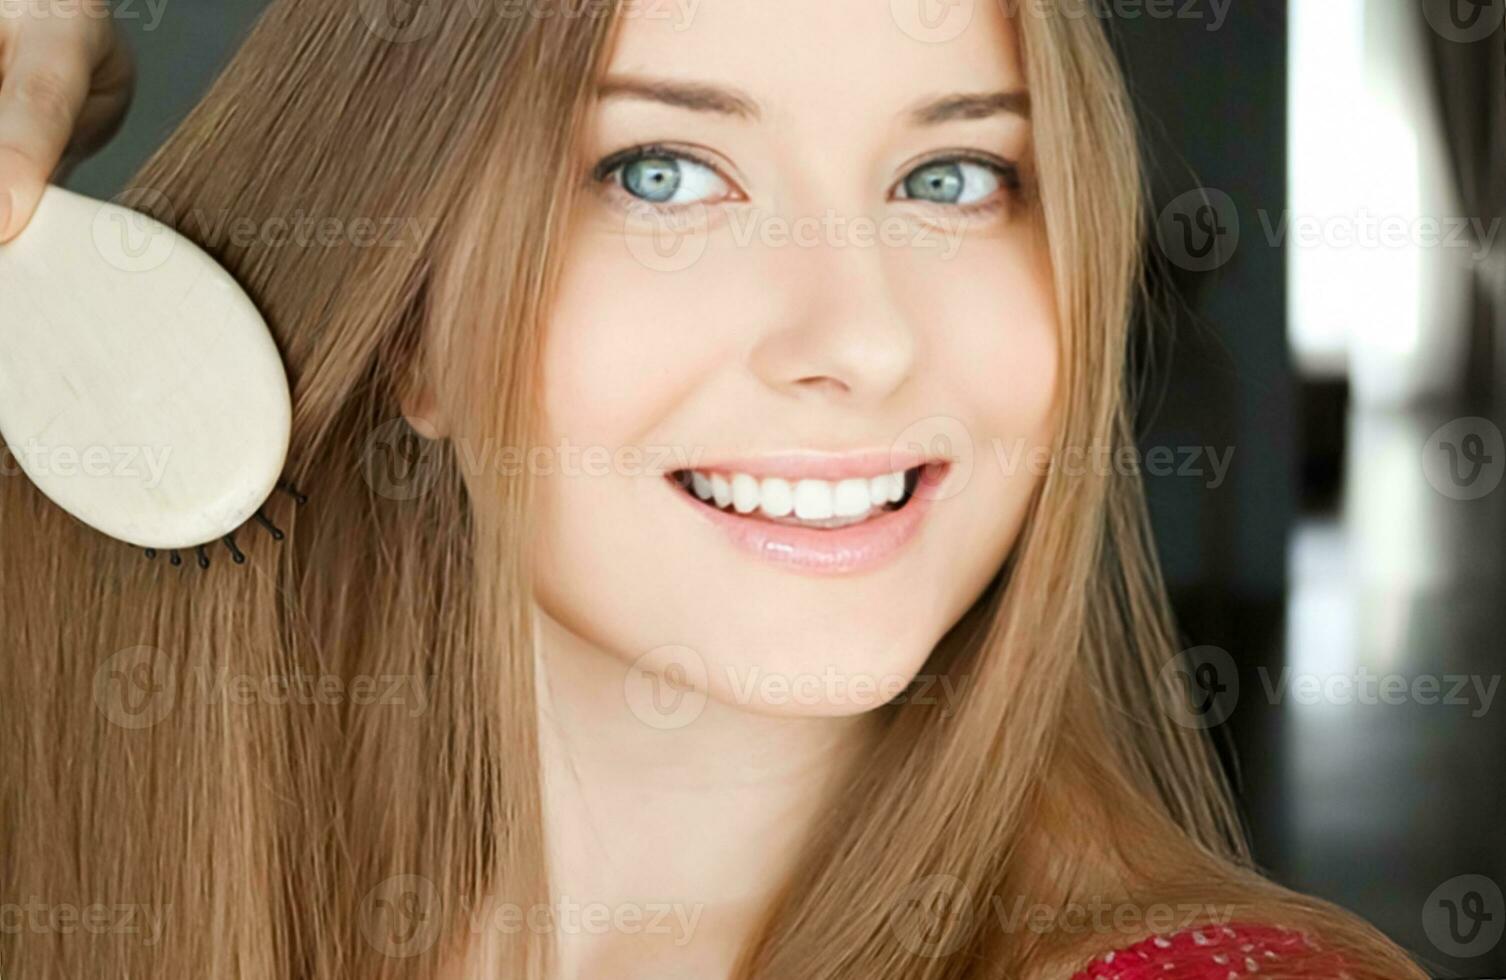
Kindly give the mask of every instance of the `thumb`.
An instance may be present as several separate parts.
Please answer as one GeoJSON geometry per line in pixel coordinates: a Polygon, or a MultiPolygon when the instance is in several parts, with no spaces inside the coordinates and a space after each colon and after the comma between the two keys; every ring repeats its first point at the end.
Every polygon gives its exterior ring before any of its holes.
{"type": "Polygon", "coordinates": [[[0,243],[9,242],[27,226],[34,214],[46,186],[45,177],[37,171],[36,164],[12,148],[0,146],[0,243]]]}

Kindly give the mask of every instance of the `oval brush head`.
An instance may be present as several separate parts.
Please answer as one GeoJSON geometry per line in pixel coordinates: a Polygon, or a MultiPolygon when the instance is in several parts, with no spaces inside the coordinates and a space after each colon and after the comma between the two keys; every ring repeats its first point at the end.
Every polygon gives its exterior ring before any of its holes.
{"type": "Polygon", "coordinates": [[[169,550],[199,548],[200,564],[207,564],[201,546],[225,538],[253,516],[278,484],[291,438],[291,402],[285,370],[266,323],[245,293],[227,272],[193,243],[148,215],[49,186],[32,221],[18,238],[0,247],[0,433],[22,470],[41,492],[70,514],[108,536],[141,548],[169,550]]]}

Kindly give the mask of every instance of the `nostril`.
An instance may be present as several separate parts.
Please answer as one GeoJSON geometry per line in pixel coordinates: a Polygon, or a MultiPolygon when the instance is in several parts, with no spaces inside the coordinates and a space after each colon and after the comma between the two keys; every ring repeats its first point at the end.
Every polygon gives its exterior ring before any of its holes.
{"type": "Polygon", "coordinates": [[[811,389],[833,394],[847,394],[851,393],[851,387],[846,383],[835,377],[824,375],[816,375],[800,379],[795,383],[803,389],[811,389]]]}

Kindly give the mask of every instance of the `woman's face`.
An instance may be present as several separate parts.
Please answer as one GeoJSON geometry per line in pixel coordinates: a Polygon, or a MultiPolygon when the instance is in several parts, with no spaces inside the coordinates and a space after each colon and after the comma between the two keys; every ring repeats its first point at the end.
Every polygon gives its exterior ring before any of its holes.
{"type": "Polygon", "coordinates": [[[1027,461],[1032,447],[1048,445],[1057,375],[1058,325],[1042,235],[1020,192],[1031,187],[1029,118],[1013,26],[995,4],[945,6],[929,20],[927,0],[706,0],[631,6],[580,147],[592,177],[573,217],[562,285],[549,324],[544,382],[551,463],[539,532],[538,605],[560,626],[626,662],[677,673],[718,701],[765,713],[839,716],[884,703],[920,670],[936,642],[979,595],[1013,545],[1037,479],[1027,461]]]}

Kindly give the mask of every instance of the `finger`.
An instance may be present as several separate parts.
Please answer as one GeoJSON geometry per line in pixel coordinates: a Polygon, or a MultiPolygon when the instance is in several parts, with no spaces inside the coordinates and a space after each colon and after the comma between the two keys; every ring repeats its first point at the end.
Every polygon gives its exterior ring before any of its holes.
{"type": "Polygon", "coordinates": [[[73,134],[63,154],[64,162],[71,158],[75,164],[94,154],[116,136],[123,123],[126,111],[132,99],[129,91],[104,94],[90,94],[75,121],[73,134]]]}
{"type": "MultiPolygon", "coordinates": [[[[134,96],[136,76],[134,58],[123,38],[117,38],[97,57],[92,69],[92,77],[89,94],[73,128],[73,135],[64,154],[86,157],[107,143],[118,132],[134,96]]],[[[114,38],[113,30],[109,36],[114,38]]]]}
{"type": "Polygon", "coordinates": [[[0,84],[0,194],[9,197],[10,214],[0,221],[0,242],[9,241],[30,220],[51,174],[67,146],[90,87],[90,66],[69,45],[37,40],[34,45],[18,52],[0,84]]]}

